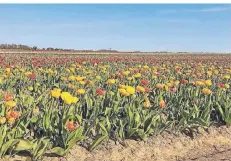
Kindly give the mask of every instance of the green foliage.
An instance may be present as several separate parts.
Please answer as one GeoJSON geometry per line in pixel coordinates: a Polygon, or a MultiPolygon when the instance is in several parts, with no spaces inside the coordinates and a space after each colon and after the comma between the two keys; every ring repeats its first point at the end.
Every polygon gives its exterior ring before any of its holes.
{"type": "MultiPolygon", "coordinates": [[[[90,61],[77,57],[68,56],[60,57],[56,57],[26,56],[22,57],[15,57],[24,61],[14,61],[16,67],[8,68],[4,67],[0,69],[0,87],[2,90],[0,94],[0,157],[26,151],[30,153],[33,160],[38,160],[48,151],[57,155],[62,156],[68,153],[71,148],[77,144],[85,145],[89,151],[93,151],[101,144],[111,139],[122,142],[126,139],[146,140],[148,137],[157,135],[166,130],[171,130],[175,132],[181,132],[192,131],[198,127],[208,127],[214,123],[231,125],[231,98],[229,86],[230,82],[229,75],[231,72],[224,69],[220,69],[219,63],[203,63],[204,66],[196,61],[192,61],[188,64],[182,61],[172,63],[168,62],[163,62],[161,57],[159,62],[154,63],[147,58],[142,57],[142,61],[132,62],[133,57],[128,57],[122,61],[112,61],[109,59],[124,59],[121,57],[88,57],[90,61]],[[219,70],[221,74],[207,75],[208,71],[212,70],[210,66],[213,66],[213,70],[219,70]],[[13,95],[10,103],[5,96],[10,93],[13,95]],[[134,93],[125,89],[129,86],[134,89],[134,93]],[[147,84],[141,84],[142,79],[149,80],[147,84]],[[206,85],[205,80],[213,80],[210,85],[206,85]],[[97,59],[101,60],[101,64],[91,63],[98,60],[97,59]],[[192,77],[194,73],[202,76],[192,77]],[[41,68],[33,64],[35,63],[40,64],[41,68]],[[219,82],[222,82],[222,86],[218,88],[219,82]],[[109,79],[113,79],[112,83],[107,82],[109,79]],[[102,89],[101,94],[96,89],[102,89]],[[140,90],[135,87],[142,86],[140,90]],[[24,62],[29,62],[25,67],[24,62]],[[82,93],[77,91],[82,88],[82,93]],[[198,84],[194,82],[201,80],[198,84]]],[[[12,64],[13,57],[7,56],[4,61],[12,64]]],[[[223,67],[228,68],[229,62],[223,67]]]]}

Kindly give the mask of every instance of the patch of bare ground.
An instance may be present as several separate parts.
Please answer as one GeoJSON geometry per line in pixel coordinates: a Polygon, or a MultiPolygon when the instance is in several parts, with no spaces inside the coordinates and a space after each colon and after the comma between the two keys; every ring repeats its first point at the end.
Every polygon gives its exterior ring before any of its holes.
{"type": "MultiPolygon", "coordinates": [[[[209,131],[199,130],[198,134],[192,138],[185,135],[181,135],[177,136],[166,132],[156,137],[150,138],[146,141],[142,141],[126,140],[124,145],[116,144],[112,141],[105,143],[92,152],[90,152],[84,148],[80,146],[76,146],[69,151],[71,152],[64,157],[56,157],[46,156],[41,160],[48,161],[217,161],[222,160],[226,161],[231,160],[231,127],[222,126],[218,128],[212,127],[207,130],[209,131]]],[[[5,158],[1,160],[5,161],[30,161],[29,157],[16,155],[16,156],[9,158],[5,158]]]]}

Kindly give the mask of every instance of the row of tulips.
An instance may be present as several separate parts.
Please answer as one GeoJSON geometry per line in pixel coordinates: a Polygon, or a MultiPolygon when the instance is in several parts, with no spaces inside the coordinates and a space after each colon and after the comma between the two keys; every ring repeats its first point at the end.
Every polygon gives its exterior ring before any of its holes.
{"type": "Polygon", "coordinates": [[[230,90],[231,56],[223,55],[219,58],[209,55],[202,56],[194,55],[152,56],[75,56],[71,55],[59,56],[51,55],[47,56],[33,55],[1,55],[0,80],[0,158],[7,154],[14,155],[23,151],[28,151],[34,160],[38,160],[46,151],[63,157],[74,145],[78,144],[87,148],[92,151],[101,143],[111,139],[122,143],[124,139],[140,139],[144,140],[165,130],[176,132],[184,132],[191,133],[198,127],[207,127],[213,124],[231,124],[231,95],[230,90]]]}

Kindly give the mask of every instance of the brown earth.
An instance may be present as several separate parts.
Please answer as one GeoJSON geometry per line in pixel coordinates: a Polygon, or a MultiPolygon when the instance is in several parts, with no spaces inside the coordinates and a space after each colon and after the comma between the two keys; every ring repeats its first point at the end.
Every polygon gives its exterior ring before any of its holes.
{"type": "MultiPolygon", "coordinates": [[[[87,151],[85,148],[76,145],[66,156],[62,158],[45,156],[42,160],[47,161],[219,161],[221,160],[226,161],[231,160],[231,127],[223,127],[225,126],[217,128],[209,128],[208,131],[199,130],[199,134],[193,138],[183,135],[176,135],[165,133],[159,136],[151,138],[146,141],[142,141],[126,140],[124,145],[116,144],[112,141],[105,143],[92,152],[87,151]]],[[[2,159],[2,161],[29,161],[30,159],[25,156],[20,156],[16,155],[16,156],[9,158],[2,159]]]]}

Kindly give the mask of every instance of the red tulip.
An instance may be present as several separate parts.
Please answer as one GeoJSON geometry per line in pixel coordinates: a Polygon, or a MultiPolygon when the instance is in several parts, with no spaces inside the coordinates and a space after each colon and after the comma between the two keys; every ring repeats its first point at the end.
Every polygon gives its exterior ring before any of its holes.
{"type": "Polygon", "coordinates": [[[29,78],[32,79],[36,79],[36,75],[33,73],[29,75],[29,78]]]}
{"type": "Polygon", "coordinates": [[[102,89],[98,88],[97,87],[96,92],[98,95],[103,96],[104,95],[104,91],[102,89]]]}
{"type": "Polygon", "coordinates": [[[149,81],[147,80],[141,80],[141,84],[145,85],[149,84],[149,81]]]}

